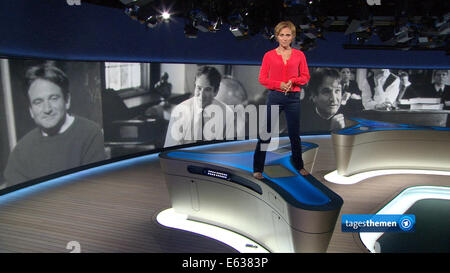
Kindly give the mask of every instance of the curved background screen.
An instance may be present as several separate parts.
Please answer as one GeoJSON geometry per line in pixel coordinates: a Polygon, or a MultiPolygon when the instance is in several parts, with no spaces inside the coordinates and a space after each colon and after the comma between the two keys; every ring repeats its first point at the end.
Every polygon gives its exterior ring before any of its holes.
{"type": "MultiPolygon", "coordinates": [[[[213,140],[230,140],[256,138],[255,128],[269,92],[258,81],[260,67],[256,65],[206,65],[171,63],[136,63],[61,61],[34,59],[0,59],[1,82],[0,87],[0,193],[5,189],[72,169],[138,154],[156,152],[168,147],[189,144],[198,144],[213,140]],[[217,93],[213,89],[211,98],[205,97],[200,101],[195,97],[196,89],[209,90],[196,76],[216,72],[220,75],[217,93]],[[214,106],[208,117],[203,116],[199,124],[195,117],[201,102],[214,106]],[[222,118],[231,113],[234,119],[231,123],[222,118]],[[50,80],[42,80],[42,73],[47,73],[50,80]],[[62,91],[65,82],[60,77],[66,78],[66,93],[62,91]],[[200,135],[195,133],[200,127],[200,135]]],[[[440,95],[435,88],[440,80],[445,85],[449,83],[447,70],[338,68],[310,67],[311,80],[298,98],[301,102],[301,134],[327,134],[334,130],[346,128],[346,118],[357,117],[397,123],[448,127],[449,99],[450,93],[448,85],[440,95]],[[337,75],[328,89],[324,81],[331,75],[337,75]],[[387,95],[381,99],[378,93],[380,87],[387,95]]],[[[282,113],[278,126],[280,136],[286,132],[286,123],[282,113]]]]}

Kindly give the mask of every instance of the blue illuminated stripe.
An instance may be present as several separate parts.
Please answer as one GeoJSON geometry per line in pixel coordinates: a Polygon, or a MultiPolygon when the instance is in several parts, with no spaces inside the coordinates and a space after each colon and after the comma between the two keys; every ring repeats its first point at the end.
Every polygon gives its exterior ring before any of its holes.
{"type": "MultiPolygon", "coordinates": [[[[13,201],[22,199],[40,192],[43,192],[77,180],[105,172],[117,170],[122,168],[131,167],[136,164],[143,163],[152,160],[158,160],[159,154],[150,154],[107,164],[80,171],[49,180],[11,192],[1,195],[0,196],[0,205],[13,201]]],[[[218,147],[236,144],[236,140],[232,142],[227,142],[215,144],[202,145],[186,148],[190,150],[203,149],[210,146],[218,147]]],[[[324,136],[302,136],[302,138],[332,137],[329,134],[324,136]]],[[[255,140],[245,140],[241,142],[255,142],[255,140]]],[[[302,142],[302,145],[308,146],[310,143],[302,142]]]]}
{"type": "Polygon", "coordinates": [[[19,200],[35,194],[40,192],[44,192],[68,183],[73,182],[91,176],[120,169],[134,166],[138,164],[147,162],[151,160],[158,160],[158,154],[152,154],[124,160],[80,171],[49,180],[44,182],[14,191],[0,196],[0,205],[5,204],[9,202],[19,200]]]}
{"type": "Polygon", "coordinates": [[[404,124],[397,124],[384,122],[380,122],[362,119],[356,118],[351,119],[360,123],[352,127],[343,129],[337,132],[337,134],[347,135],[351,135],[369,132],[381,131],[398,130],[427,130],[446,131],[450,131],[450,128],[433,126],[410,125],[404,124]],[[364,127],[368,129],[363,130],[364,127]]]}

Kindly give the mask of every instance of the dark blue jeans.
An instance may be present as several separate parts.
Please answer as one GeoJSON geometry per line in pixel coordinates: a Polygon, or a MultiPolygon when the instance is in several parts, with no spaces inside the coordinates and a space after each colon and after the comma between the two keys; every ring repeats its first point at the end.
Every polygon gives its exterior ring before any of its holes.
{"type": "MultiPolygon", "coordinates": [[[[267,114],[266,118],[267,126],[267,132],[271,132],[271,105],[279,105],[279,113],[284,111],[286,118],[289,138],[291,143],[292,159],[295,168],[298,170],[302,169],[304,166],[301,149],[300,126],[300,92],[290,92],[286,95],[282,92],[270,90],[267,99],[267,114]]],[[[263,172],[266,155],[265,149],[261,149],[261,144],[264,143],[266,144],[270,142],[270,138],[263,141],[258,133],[258,141],[255,149],[253,167],[254,172],[263,172]]]]}

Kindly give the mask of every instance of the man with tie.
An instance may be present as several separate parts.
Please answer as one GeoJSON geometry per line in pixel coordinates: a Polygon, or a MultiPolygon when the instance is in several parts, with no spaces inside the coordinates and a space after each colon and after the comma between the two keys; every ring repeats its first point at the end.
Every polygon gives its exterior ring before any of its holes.
{"type": "Polygon", "coordinates": [[[221,80],[221,76],[216,68],[208,66],[202,66],[198,68],[195,79],[194,96],[184,101],[175,107],[172,111],[170,120],[166,136],[164,147],[168,147],[191,143],[201,140],[212,140],[214,139],[221,140],[225,139],[226,131],[226,121],[227,117],[233,117],[234,112],[231,108],[215,98],[218,92],[221,80]],[[214,134],[207,134],[212,130],[214,134]],[[205,126],[207,129],[205,132],[205,126]]]}
{"type": "Polygon", "coordinates": [[[431,98],[441,98],[441,103],[444,103],[444,109],[450,109],[450,86],[446,85],[448,77],[448,70],[434,70],[433,73],[433,78],[432,76],[433,82],[429,85],[424,87],[421,92],[420,97],[431,98]]]}

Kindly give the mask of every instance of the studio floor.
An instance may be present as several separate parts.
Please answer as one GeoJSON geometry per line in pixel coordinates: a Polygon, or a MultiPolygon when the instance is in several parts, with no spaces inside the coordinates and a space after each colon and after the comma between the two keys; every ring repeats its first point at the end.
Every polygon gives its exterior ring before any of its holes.
{"type": "MultiPolygon", "coordinates": [[[[157,156],[147,156],[143,158],[129,161],[125,164],[116,164],[110,168],[102,168],[102,171],[86,171],[76,174],[5,195],[0,197],[0,253],[71,252],[67,247],[72,240],[78,242],[83,253],[134,253],[138,252],[151,253],[228,253],[237,251],[220,242],[193,233],[166,228],[157,223],[156,216],[159,212],[170,207],[170,202],[162,171],[157,156]]],[[[336,169],[336,165],[330,136],[304,137],[304,141],[312,142],[320,145],[313,173],[316,178],[342,197],[345,201],[340,214],[370,214],[376,212],[407,187],[420,185],[450,186],[449,176],[431,175],[387,175],[370,178],[353,185],[341,185],[327,182],[323,176],[336,169]]],[[[356,234],[341,232],[339,216],[327,253],[368,253],[356,234]]]]}

